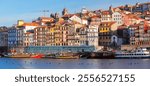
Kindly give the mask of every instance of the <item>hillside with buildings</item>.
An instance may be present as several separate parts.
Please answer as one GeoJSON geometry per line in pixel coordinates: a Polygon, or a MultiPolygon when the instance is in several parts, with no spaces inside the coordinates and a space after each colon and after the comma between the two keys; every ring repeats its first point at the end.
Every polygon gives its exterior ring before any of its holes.
{"type": "Polygon", "coordinates": [[[150,2],[146,2],[148,3],[137,3],[134,5],[127,5],[115,7],[110,6],[107,10],[98,10],[90,11],[85,8],[82,8],[81,12],[71,14],[67,9],[68,8],[63,8],[62,15],[58,14],[60,13],[50,14],[50,17],[40,17],[35,20],[31,22],[26,22],[23,20],[18,20],[17,24],[11,27],[1,27],[0,30],[0,52],[4,52],[19,53],[47,53],[65,51],[71,50],[76,52],[84,50],[87,51],[99,50],[105,47],[107,47],[113,49],[126,49],[135,47],[140,46],[150,46],[150,2]],[[131,46],[133,47],[128,47],[131,46]]]}

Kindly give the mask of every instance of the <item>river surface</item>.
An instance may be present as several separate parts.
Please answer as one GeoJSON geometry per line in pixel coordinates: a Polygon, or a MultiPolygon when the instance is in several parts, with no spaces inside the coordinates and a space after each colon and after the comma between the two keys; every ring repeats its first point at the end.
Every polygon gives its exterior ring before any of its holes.
{"type": "Polygon", "coordinates": [[[150,69],[150,59],[32,59],[26,58],[24,59],[20,58],[22,59],[10,58],[0,58],[0,69],[150,69]]]}

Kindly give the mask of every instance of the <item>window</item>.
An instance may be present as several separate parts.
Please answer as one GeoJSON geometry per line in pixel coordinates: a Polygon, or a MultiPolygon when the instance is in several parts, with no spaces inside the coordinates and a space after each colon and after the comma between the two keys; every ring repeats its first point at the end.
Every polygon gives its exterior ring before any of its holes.
{"type": "Polygon", "coordinates": [[[42,31],[42,28],[40,28],[40,31],[42,31]]]}

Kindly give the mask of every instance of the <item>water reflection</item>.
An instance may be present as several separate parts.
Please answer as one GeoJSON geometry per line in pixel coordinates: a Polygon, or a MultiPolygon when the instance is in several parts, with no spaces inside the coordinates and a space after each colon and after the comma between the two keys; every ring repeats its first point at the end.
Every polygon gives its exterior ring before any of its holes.
{"type": "Polygon", "coordinates": [[[96,59],[27,59],[29,58],[25,59],[21,59],[5,58],[0,58],[0,68],[3,69],[149,69],[150,67],[150,60],[148,59],[102,59],[104,60],[96,59]]]}

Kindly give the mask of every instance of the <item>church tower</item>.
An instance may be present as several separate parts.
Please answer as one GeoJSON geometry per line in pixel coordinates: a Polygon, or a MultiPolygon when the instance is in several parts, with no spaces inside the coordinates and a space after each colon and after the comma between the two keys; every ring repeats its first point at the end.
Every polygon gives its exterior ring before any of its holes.
{"type": "Polygon", "coordinates": [[[114,11],[112,7],[112,4],[109,8],[109,12],[112,14],[114,11]]]}
{"type": "Polygon", "coordinates": [[[67,15],[68,13],[68,11],[65,7],[62,12],[62,15],[67,15]]]}

